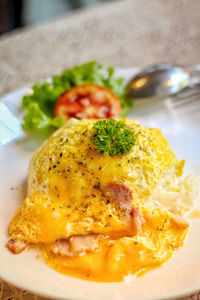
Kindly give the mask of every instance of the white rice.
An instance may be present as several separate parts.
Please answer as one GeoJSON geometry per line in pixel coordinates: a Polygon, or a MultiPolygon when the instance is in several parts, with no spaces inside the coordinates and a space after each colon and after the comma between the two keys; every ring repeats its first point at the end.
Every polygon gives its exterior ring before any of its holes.
{"type": "Polygon", "coordinates": [[[200,209],[200,177],[190,174],[177,177],[175,173],[175,167],[169,169],[166,173],[161,179],[151,195],[146,201],[156,202],[163,206],[171,212],[175,214],[185,215],[194,209],[200,209]]]}

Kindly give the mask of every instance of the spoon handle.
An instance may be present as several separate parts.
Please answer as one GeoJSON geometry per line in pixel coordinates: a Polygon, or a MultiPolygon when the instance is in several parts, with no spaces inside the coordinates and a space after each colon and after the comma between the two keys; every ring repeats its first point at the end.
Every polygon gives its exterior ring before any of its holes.
{"type": "Polygon", "coordinates": [[[183,98],[183,99],[191,96],[200,95],[200,81],[197,82],[183,89],[176,93],[171,96],[173,98],[183,98]]]}

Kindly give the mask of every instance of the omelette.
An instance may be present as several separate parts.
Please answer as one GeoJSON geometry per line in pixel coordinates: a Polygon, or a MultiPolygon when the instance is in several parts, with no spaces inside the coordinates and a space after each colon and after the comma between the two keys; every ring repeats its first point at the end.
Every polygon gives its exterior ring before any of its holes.
{"type": "Polygon", "coordinates": [[[98,150],[93,138],[95,120],[82,120],[70,119],[65,125],[54,133],[34,154],[29,164],[27,197],[18,209],[10,223],[8,232],[10,237],[7,246],[10,251],[16,254],[21,252],[27,248],[36,247],[41,250],[48,265],[61,273],[72,276],[89,280],[107,282],[122,281],[129,275],[139,276],[152,269],[160,266],[172,256],[175,250],[183,245],[188,232],[188,222],[179,214],[175,214],[152,197],[161,181],[171,169],[175,178],[179,178],[183,172],[184,162],[177,159],[170,146],[159,129],[145,128],[135,121],[129,120],[123,120],[128,131],[134,133],[134,143],[128,151],[111,155],[98,150]]]}

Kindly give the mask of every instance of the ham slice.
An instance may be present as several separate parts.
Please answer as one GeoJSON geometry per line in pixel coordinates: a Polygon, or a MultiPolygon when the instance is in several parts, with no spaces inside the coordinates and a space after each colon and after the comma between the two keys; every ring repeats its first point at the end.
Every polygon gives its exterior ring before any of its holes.
{"type": "Polygon", "coordinates": [[[58,254],[62,256],[68,256],[70,257],[74,255],[74,254],[70,249],[70,245],[68,240],[62,239],[57,241],[52,245],[51,246],[51,250],[54,254],[58,254]]]}
{"type": "Polygon", "coordinates": [[[55,242],[51,247],[51,251],[56,254],[59,254],[63,256],[67,256],[71,257],[76,255],[85,253],[86,252],[95,250],[98,247],[99,235],[95,234],[90,234],[80,236],[82,235],[73,236],[68,239],[62,239],[55,242]]]}
{"type": "Polygon", "coordinates": [[[13,254],[17,254],[20,253],[26,249],[28,244],[26,243],[28,242],[23,241],[21,241],[17,240],[19,241],[12,239],[10,239],[6,245],[6,246],[13,254]]]}
{"type": "Polygon", "coordinates": [[[117,204],[118,204],[121,211],[123,217],[128,227],[132,228],[131,229],[134,233],[135,234],[139,231],[140,231],[141,227],[145,220],[144,219],[141,212],[139,207],[135,206],[135,207],[131,204],[133,204],[133,195],[131,190],[129,187],[122,183],[110,182],[104,189],[104,194],[117,204]]]}
{"type": "Polygon", "coordinates": [[[69,239],[70,243],[71,250],[76,253],[84,252],[88,251],[92,251],[96,249],[98,247],[99,235],[95,234],[87,234],[89,235],[82,236],[80,235],[74,236],[69,239]]]}
{"type": "Polygon", "coordinates": [[[142,226],[145,222],[145,219],[144,219],[139,207],[136,206],[132,208],[132,222],[133,230],[134,234],[136,234],[141,231],[142,226]]]}

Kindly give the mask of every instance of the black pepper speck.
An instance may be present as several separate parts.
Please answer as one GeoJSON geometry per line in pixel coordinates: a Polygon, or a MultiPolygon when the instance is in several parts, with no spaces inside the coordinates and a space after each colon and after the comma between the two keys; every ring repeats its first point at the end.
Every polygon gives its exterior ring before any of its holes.
{"type": "Polygon", "coordinates": [[[94,185],[93,188],[95,189],[99,189],[99,185],[94,185]]]}

